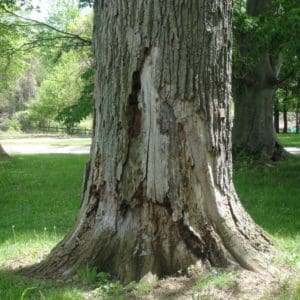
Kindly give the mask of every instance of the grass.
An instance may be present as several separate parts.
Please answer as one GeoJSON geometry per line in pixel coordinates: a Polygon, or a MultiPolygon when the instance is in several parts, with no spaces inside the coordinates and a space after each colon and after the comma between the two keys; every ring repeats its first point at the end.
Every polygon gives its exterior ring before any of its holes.
{"type": "Polygon", "coordinates": [[[235,172],[234,177],[234,181],[237,191],[244,206],[256,222],[274,237],[278,248],[281,251],[275,261],[295,268],[300,262],[300,172],[300,156],[294,156],[287,160],[281,161],[273,165],[258,166],[251,168],[243,168],[235,172]]]}
{"type": "Polygon", "coordinates": [[[282,133],[277,135],[281,144],[286,147],[300,147],[300,134],[292,133],[285,133],[287,134],[282,133]]]}
{"type": "Polygon", "coordinates": [[[213,288],[221,289],[232,289],[236,287],[237,285],[237,280],[238,274],[234,273],[227,272],[224,272],[220,273],[215,273],[217,274],[212,273],[198,279],[195,284],[194,289],[196,291],[201,291],[205,289],[215,289],[213,288]]]}
{"type": "MultiPolygon", "coordinates": [[[[290,159],[280,161],[275,164],[271,164],[240,168],[234,172],[234,181],[236,189],[244,206],[256,223],[263,227],[269,233],[274,237],[274,241],[279,251],[274,260],[275,263],[295,269],[299,272],[300,262],[300,177],[300,155],[288,158],[290,159]]],[[[300,283],[299,278],[288,278],[286,282],[279,282],[282,291],[276,295],[269,294],[263,299],[300,300],[300,283]]],[[[294,141],[293,146],[298,145],[294,141]]]]}
{"type": "MultiPolygon", "coordinates": [[[[95,298],[105,295],[114,295],[111,299],[127,299],[119,295],[126,293],[126,289],[116,282],[111,282],[105,274],[86,269],[79,271],[78,276],[81,283],[70,281],[65,282],[36,280],[22,277],[14,273],[13,267],[35,262],[42,258],[64,235],[73,223],[79,208],[79,203],[83,166],[88,159],[88,155],[75,155],[52,154],[48,155],[22,155],[14,156],[8,161],[0,161],[0,229],[0,300],[31,299],[73,299],[78,300],[85,299],[88,286],[97,287],[95,298]]],[[[292,267],[299,265],[300,255],[300,171],[300,155],[272,165],[243,168],[235,171],[234,181],[242,202],[255,221],[276,238],[277,243],[282,252],[278,261],[292,267]]],[[[209,287],[220,288],[226,287],[234,288],[236,276],[226,273],[215,275],[211,274],[196,281],[195,289],[199,291],[209,287]]],[[[277,299],[297,299],[300,290],[299,283],[291,293],[287,287],[277,299]]],[[[139,283],[130,285],[129,289],[134,290],[137,295],[150,292],[151,288],[147,285],[139,283]]]]}
{"type": "Polygon", "coordinates": [[[16,276],[9,268],[15,265],[32,263],[42,258],[63,236],[73,223],[79,208],[80,190],[84,163],[88,160],[88,155],[54,155],[32,155],[14,156],[8,161],[0,161],[0,202],[1,206],[0,215],[0,269],[0,300],[20,299],[25,290],[27,296],[23,299],[42,299],[43,295],[47,299],[84,299],[76,289],[56,288],[53,283],[47,284],[41,281],[33,281],[16,276]]]}
{"type": "Polygon", "coordinates": [[[242,168],[235,172],[234,177],[234,181],[237,191],[244,206],[257,223],[264,227],[269,233],[283,237],[297,237],[300,231],[300,171],[300,156],[295,156],[287,160],[279,162],[273,165],[270,164],[258,166],[251,168],[242,168]]]}

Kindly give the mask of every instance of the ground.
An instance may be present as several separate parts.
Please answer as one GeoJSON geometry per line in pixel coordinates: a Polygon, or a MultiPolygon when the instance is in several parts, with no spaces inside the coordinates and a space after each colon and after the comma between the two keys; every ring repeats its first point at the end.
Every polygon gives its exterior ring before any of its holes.
{"type": "Polygon", "coordinates": [[[91,138],[67,137],[52,137],[47,136],[45,137],[26,137],[22,138],[18,137],[12,137],[8,139],[2,139],[1,143],[6,152],[10,154],[31,154],[38,153],[36,154],[51,153],[55,153],[84,154],[89,153],[90,150],[91,138]]]}
{"type": "MultiPolygon", "coordinates": [[[[1,192],[0,203],[0,299],[73,299],[184,299],[300,299],[300,218],[300,195],[300,155],[275,164],[252,166],[247,160],[235,170],[234,181],[242,202],[255,221],[273,236],[277,251],[267,273],[259,274],[243,270],[233,270],[211,269],[211,273],[199,273],[197,266],[189,270],[188,276],[179,275],[161,280],[149,276],[139,283],[132,283],[124,287],[104,273],[98,273],[88,267],[79,271],[74,277],[65,281],[58,280],[53,281],[29,278],[15,274],[19,268],[37,262],[42,259],[66,232],[74,221],[79,208],[79,201],[83,167],[89,156],[85,154],[74,155],[53,153],[49,154],[27,155],[13,154],[9,161],[0,161],[0,188],[1,192]]],[[[26,139],[26,143],[20,138],[4,140],[4,146],[15,146],[22,150],[24,144],[34,147],[43,144],[52,150],[69,147],[88,147],[89,140],[81,139],[50,138],[26,139]]],[[[300,139],[286,135],[279,137],[286,146],[300,147],[300,139]]]]}
{"type": "MultiPolygon", "coordinates": [[[[6,151],[11,154],[30,154],[55,153],[59,153],[82,154],[89,153],[90,149],[91,139],[90,137],[71,137],[63,135],[62,136],[48,135],[31,135],[22,134],[24,135],[12,136],[6,136],[1,139],[1,143],[6,151]]],[[[285,147],[287,151],[293,154],[300,154],[300,135],[290,134],[280,134],[279,137],[280,141],[285,147]]]]}

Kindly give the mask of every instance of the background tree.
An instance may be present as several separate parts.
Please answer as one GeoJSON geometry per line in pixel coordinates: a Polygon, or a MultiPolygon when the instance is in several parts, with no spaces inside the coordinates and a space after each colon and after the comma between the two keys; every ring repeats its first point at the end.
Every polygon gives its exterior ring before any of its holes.
{"type": "Polygon", "coordinates": [[[62,123],[69,128],[75,126],[92,112],[91,105],[91,97],[88,93],[91,79],[87,79],[85,75],[91,68],[91,54],[90,49],[92,25],[92,14],[81,16],[78,0],[63,0],[63,7],[54,1],[50,9],[48,19],[44,22],[34,20],[26,16],[26,11],[16,7],[17,13],[11,8],[3,9],[6,28],[18,33],[19,40],[6,46],[5,51],[4,62],[21,60],[26,66],[14,78],[15,82],[9,82],[3,89],[3,96],[1,102],[4,110],[8,112],[11,119],[7,119],[2,125],[2,129],[6,129],[13,125],[24,130],[47,124],[55,124],[62,123]],[[62,117],[61,111],[69,111],[72,115],[62,117]],[[28,83],[35,83],[36,87],[25,85],[24,80],[28,83]],[[34,78],[29,74],[33,75],[31,69],[35,69],[34,78]],[[27,94],[28,89],[36,92],[27,94]]]}
{"type": "Polygon", "coordinates": [[[299,122],[299,100],[300,96],[299,83],[299,78],[293,78],[287,81],[283,86],[278,89],[276,97],[277,99],[277,103],[276,101],[278,113],[282,112],[283,118],[283,133],[292,132],[298,132],[299,122]],[[288,128],[288,116],[294,115],[293,120],[294,118],[294,124],[288,128]]]}
{"type": "Polygon", "coordinates": [[[192,0],[187,5],[169,0],[165,1],[134,0],[121,5],[109,0],[97,0],[95,4],[94,52],[95,56],[95,115],[93,141],[90,164],[87,168],[83,191],[81,209],[75,226],[44,262],[34,268],[34,272],[49,276],[66,276],[76,272],[80,267],[87,265],[112,274],[126,282],[139,279],[149,272],[162,276],[177,272],[200,260],[207,264],[222,266],[237,264],[249,269],[256,270],[263,266],[263,261],[260,251],[267,250],[270,240],[253,222],[242,207],[235,193],[232,182],[230,118],[229,108],[231,80],[231,1],[192,0]]]}
{"type": "Polygon", "coordinates": [[[271,159],[275,160],[287,154],[277,140],[273,122],[273,110],[276,91],[287,79],[294,76],[296,69],[295,65],[299,64],[299,47],[298,38],[300,31],[300,17],[298,1],[268,0],[250,0],[246,1],[236,1],[235,15],[234,87],[235,115],[233,133],[233,144],[235,153],[243,152],[260,159],[271,159]],[[285,72],[280,72],[284,64],[285,72]]]}

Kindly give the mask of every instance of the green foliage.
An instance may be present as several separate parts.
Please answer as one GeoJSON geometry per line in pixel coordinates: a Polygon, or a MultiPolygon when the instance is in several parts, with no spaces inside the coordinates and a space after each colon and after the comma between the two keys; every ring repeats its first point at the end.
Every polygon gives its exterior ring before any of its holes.
{"type": "Polygon", "coordinates": [[[21,126],[19,122],[15,119],[8,118],[3,122],[0,125],[0,130],[3,131],[8,131],[12,132],[19,131],[21,130],[21,126]]]}
{"type": "Polygon", "coordinates": [[[299,68],[300,40],[299,41],[300,31],[300,12],[298,0],[273,0],[270,5],[261,10],[259,14],[255,13],[250,13],[246,5],[253,2],[250,0],[246,1],[240,0],[234,2],[233,24],[234,30],[233,67],[234,76],[237,78],[244,78],[249,72],[253,71],[259,58],[266,53],[270,54],[271,59],[275,60],[279,57],[283,58],[284,66],[283,71],[280,76],[284,78],[286,74],[299,68]]]}
{"type": "Polygon", "coordinates": [[[54,0],[51,6],[48,19],[45,23],[32,20],[26,16],[27,10],[19,7],[7,9],[0,15],[0,49],[3,55],[0,59],[0,113],[6,112],[11,116],[19,111],[28,111],[28,113],[20,114],[12,119],[20,120],[22,129],[30,128],[39,126],[43,127],[51,125],[55,126],[59,123],[67,126],[70,130],[91,113],[92,109],[92,85],[91,57],[90,44],[92,28],[92,14],[80,17],[79,0],[54,0]],[[35,86],[34,91],[28,98],[28,87],[33,85],[28,81],[31,77],[35,86]],[[32,100],[29,105],[28,100],[32,100]]]}
{"type": "Polygon", "coordinates": [[[57,114],[65,108],[76,103],[80,97],[81,91],[83,84],[80,76],[81,68],[78,54],[74,52],[69,52],[69,53],[62,55],[58,64],[54,66],[52,71],[47,78],[42,82],[37,95],[37,99],[32,101],[29,107],[32,117],[38,125],[51,123],[57,114]]]}
{"type": "Polygon", "coordinates": [[[70,129],[81,122],[84,119],[91,114],[93,109],[92,100],[93,91],[94,87],[93,78],[93,69],[89,68],[80,76],[83,82],[83,87],[81,91],[81,94],[78,101],[74,104],[66,107],[57,113],[55,120],[63,123],[66,127],[70,129]]]}

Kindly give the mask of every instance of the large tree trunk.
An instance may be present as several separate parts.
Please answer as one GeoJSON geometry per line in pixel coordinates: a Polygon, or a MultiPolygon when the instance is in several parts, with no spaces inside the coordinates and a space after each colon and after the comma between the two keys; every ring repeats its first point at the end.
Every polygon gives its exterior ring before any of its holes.
{"type": "Polygon", "coordinates": [[[268,82],[270,76],[267,72],[272,72],[273,68],[267,54],[256,67],[255,73],[248,77],[248,82],[242,80],[234,90],[235,109],[233,133],[233,149],[235,154],[243,153],[254,157],[258,159],[267,160],[276,160],[285,155],[284,149],[278,142],[273,120],[274,98],[276,90],[273,84],[268,82]]]}
{"type": "MultiPolygon", "coordinates": [[[[234,81],[234,89],[235,112],[233,132],[233,150],[236,155],[243,153],[262,160],[276,160],[287,155],[287,153],[279,143],[277,139],[273,121],[274,98],[277,87],[277,77],[282,64],[281,58],[274,59],[267,53],[262,53],[255,67],[249,66],[246,75],[241,78],[234,81]]],[[[271,0],[247,0],[247,13],[252,16],[257,16],[264,12],[266,8],[270,4],[271,0]]],[[[253,46],[253,40],[252,33],[241,35],[237,41],[240,53],[246,57],[253,46]]]]}
{"type": "Polygon", "coordinates": [[[254,270],[259,269],[264,265],[260,253],[269,247],[269,239],[255,224],[241,206],[232,183],[230,100],[231,62],[230,54],[231,34],[231,1],[190,0],[184,4],[180,1],[139,0],[125,1],[97,0],[95,4],[94,48],[96,65],[95,92],[95,117],[91,161],[86,170],[81,209],[77,222],[72,230],[52,252],[48,258],[34,269],[39,274],[51,276],[68,276],[85,264],[114,275],[124,282],[138,280],[149,272],[162,276],[186,269],[191,264],[199,260],[217,266],[237,265],[254,270]]]}

